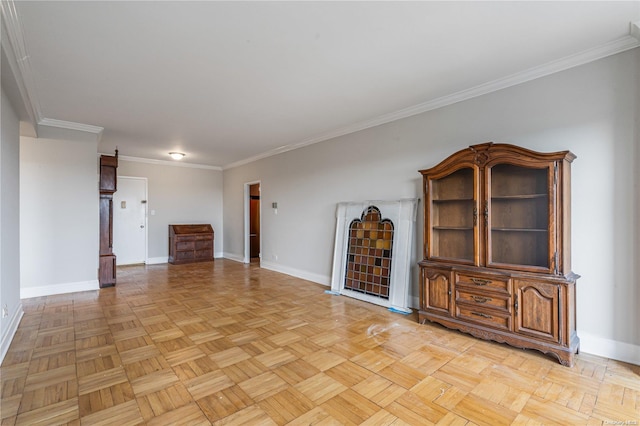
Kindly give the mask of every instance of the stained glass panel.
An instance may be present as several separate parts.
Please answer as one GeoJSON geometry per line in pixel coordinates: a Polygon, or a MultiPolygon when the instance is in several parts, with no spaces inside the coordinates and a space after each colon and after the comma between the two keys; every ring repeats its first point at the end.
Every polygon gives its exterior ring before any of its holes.
{"type": "Polygon", "coordinates": [[[379,209],[374,206],[369,206],[362,214],[360,219],[356,219],[351,222],[349,229],[349,239],[347,253],[347,262],[344,288],[350,290],[388,299],[389,295],[393,235],[394,227],[392,222],[387,219],[382,219],[379,209]]]}

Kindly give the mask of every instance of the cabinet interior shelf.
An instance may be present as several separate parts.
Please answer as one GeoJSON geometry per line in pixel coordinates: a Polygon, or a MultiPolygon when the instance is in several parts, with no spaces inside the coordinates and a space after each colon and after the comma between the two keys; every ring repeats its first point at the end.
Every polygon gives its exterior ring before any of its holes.
{"type": "Polygon", "coordinates": [[[547,229],[529,228],[491,228],[491,231],[506,232],[545,232],[549,231],[547,229]]]}
{"type": "Polygon", "coordinates": [[[438,198],[440,199],[435,199],[431,200],[435,203],[448,202],[463,202],[474,201],[474,199],[472,198],[438,198]]]}
{"type": "Polygon", "coordinates": [[[548,197],[548,195],[546,194],[520,194],[516,195],[493,195],[491,198],[492,201],[510,200],[533,199],[543,199],[548,197]]]}
{"type": "Polygon", "coordinates": [[[463,227],[443,226],[435,226],[431,229],[436,230],[444,230],[463,231],[468,231],[473,230],[473,227],[463,227]]]}

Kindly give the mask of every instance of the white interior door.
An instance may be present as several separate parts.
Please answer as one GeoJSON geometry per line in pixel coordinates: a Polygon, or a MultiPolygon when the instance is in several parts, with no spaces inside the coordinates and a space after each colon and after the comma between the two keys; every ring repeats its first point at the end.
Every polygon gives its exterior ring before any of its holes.
{"type": "Polygon", "coordinates": [[[147,179],[143,178],[118,176],[117,188],[113,200],[113,248],[117,261],[117,265],[137,264],[146,262],[147,240],[147,179]]]}

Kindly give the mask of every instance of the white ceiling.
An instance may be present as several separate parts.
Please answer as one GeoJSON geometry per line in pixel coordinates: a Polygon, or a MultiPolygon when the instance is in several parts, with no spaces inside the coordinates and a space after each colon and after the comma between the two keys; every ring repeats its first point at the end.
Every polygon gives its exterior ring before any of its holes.
{"type": "Polygon", "coordinates": [[[121,155],[167,161],[169,150],[186,152],[185,162],[226,167],[423,111],[517,83],[639,45],[629,34],[640,19],[640,2],[186,2],[182,1],[100,2],[16,1],[17,23],[22,29],[26,78],[37,121],[64,126],[76,123],[104,128],[98,150],[109,154],[118,146],[121,155]]]}

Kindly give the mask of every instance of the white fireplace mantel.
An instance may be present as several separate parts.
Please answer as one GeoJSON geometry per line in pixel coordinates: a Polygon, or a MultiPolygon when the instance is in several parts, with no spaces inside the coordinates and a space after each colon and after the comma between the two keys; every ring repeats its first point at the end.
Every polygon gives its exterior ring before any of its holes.
{"type": "Polygon", "coordinates": [[[418,198],[388,201],[382,200],[355,202],[344,202],[338,203],[336,214],[337,222],[331,286],[332,292],[387,307],[393,310],[405,313],[411,313],[409,306],[411,283],[411,256],[413,245],[414,226],[416,217],[418,198]],[[378,207],[383,219],[389,219],[394,225],[394,232],[392,246],[392,258],[391,262],[389,298],[387,299],[350,290],[344,288],[347,260],[347,254],[349,238],[349,229],[351,222],[355,219],[360,219],[362,214],[370,206],[378,207]]]}

